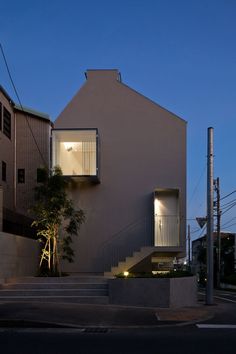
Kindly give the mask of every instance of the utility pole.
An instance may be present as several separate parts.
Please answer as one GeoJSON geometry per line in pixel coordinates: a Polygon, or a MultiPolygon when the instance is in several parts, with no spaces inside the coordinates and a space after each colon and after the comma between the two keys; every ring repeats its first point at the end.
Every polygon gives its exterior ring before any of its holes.
{"type": "Polygon", "coordinates": [[[190,272],[191,267],[191,263],[190,250],[190,243],[191,239],[190,232],[190,225],[188,225],[188,267],[190,272]]]}
{"type": "Polygon", "coordinates": [[[216,203],[217,223],[216,228],[217,240],[217,287],[220,287],[221,267],[221,219],[220,200],[220,184],[219,177],[216,178],[214,185],[215,185],[216,197],[216,203]]]}
{"type": "Polygon", "coordinates": [[[209,126],[208,131],[207,154],[207,274],[206,297],[206,305],[213,305],[213,185],[214,181],[213,180],[213,128],[209,126]]]}

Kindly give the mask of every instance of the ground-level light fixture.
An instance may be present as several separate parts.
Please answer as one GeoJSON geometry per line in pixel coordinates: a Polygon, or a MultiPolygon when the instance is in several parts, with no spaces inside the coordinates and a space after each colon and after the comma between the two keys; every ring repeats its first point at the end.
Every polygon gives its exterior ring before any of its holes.
{"type": "Polygon", "coordinates": [[[125,277],[128,277],[129,273],[128,271],[124,271],[123,273],[125,277]]]}

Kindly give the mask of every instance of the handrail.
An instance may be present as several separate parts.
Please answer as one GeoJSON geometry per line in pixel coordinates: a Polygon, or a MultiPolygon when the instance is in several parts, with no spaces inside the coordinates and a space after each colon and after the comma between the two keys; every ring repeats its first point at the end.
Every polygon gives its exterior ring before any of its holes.
{"type": "Polygon", "coordinates": [[[114,234],[107,240],[102,244],[101,251],[103,255],[104,267],[105,270],[110,270],[111,267],[116,265],[127,257],[132,255],[136,251],[140,250],[141,247],[146,246],[151,246],[153,241],[153,215],[144,216],[130,223],[123,228],[118,232],[114,234]]]}
{"type": "Polygon", "coordinates": [[[129,230],[129,229],[137,224],[143,220],[144,220],[148,217],[146,216],[141,218],[140,218],[135,221],[132,222],[128,224],[123,228],[119,231],[115,233],[108,239],[104,241],[101,247],[103,248],[106,244],[112,243],[115,239],[119,238],[123,232],[129,230]]]}

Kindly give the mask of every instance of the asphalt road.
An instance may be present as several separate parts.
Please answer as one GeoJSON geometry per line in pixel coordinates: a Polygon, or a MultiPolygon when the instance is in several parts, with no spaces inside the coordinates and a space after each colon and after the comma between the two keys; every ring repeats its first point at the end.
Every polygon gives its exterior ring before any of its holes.
{"type": "Polygon", "coordinates": [[[109,331],[105,333],[82,333],[76,330],[68,332],[57,329],[40,331],[26,330],[10,330],[0,333],[0,343],[1,353],[8,354],[12,353],[33,354],[61,354],[76,353],[91,354],[95,353],[108,354],[155,353],[197,354],[201,353],[205,354],[234,354],[236,351],[236,329],[200,329],[195,325],[186,327],[161,328],[153,330],[129,330],[109,331]]]}
{"type": "Polygon", "coordinates": [[[168,353],[175,354],[236,354],[236,294],[224,291],[216,291],[215,295],[216,309],[217,309],[215,317],[206,321],[201,323],[182,326],[163,327],[148,329],[121,329],[117,330],[95,329],[66,329],[56,328],[52,329],[4,328],[0,329],[0,353],[34,354],[67,354],[71,353],[80,354],[106,353],[113,354],[144,354],[148,353],[159,354],[164,354],[168,353]]]}

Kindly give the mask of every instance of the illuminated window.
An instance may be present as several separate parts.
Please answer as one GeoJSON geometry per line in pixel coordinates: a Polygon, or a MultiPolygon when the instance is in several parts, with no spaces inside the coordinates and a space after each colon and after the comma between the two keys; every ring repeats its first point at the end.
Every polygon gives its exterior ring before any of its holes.
{"type": "Polygon", "coordinates": [[[52,148],[53,152],[52,157],[52,165],[54,166],[58,165],[61,167],[63,175],[67,176],[90,177],[98,177],[98,134],[97,129],[90,129],[60,130],[54,129],[52,132],[52,148]]]}

